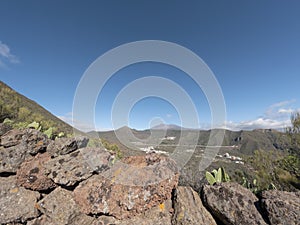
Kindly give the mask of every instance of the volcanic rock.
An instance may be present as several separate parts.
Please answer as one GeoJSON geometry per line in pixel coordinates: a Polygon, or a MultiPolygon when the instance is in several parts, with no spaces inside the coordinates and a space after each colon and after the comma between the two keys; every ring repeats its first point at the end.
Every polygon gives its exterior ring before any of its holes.
{"type": "Polygon", "coordinates": [[[82,212],[89,214],[97,214],[102,213],[107,215],[111,215],[119,219],[131,218],[132,217],[162,203],[168,199],[171,199],[172,190],[177,187],[179,174],[175,162],[171,159],[155,155],[149,155],[147,156],[133,156],[126,159],[122,162],[116,163],[111,169],[100,175],[96,175],[81,183],[78,186],[74,191],[75,201],[80,205],[82,212]]]}
{"type": "Polygon", "coordinates": [[[180,225],[192,225],[196,224],[201,225],[216,225],[216,223],[212,216],[203,205],[201,200],[198,194],[190,187],[178,187],[176,190],[176,196],[174,200],[174,210],[175,210],[173,218],[173,224],[180,225]]]}
{"type": "Polygon", "coordinates": [[[10,130],[13,128],[10,126],[10,125],[2,123],[0,123],[0,137],[10,130]]]}
{"type": "Polygon", "coordinates": [[[300,223],[300,192],[290,192],[274,190],[269,190],[271,191],[266,191],[262,193],[262,205],[266,212],[271,225],[285,224],[294,225],[299,225],[300,223]]]}
{"type": "Polygon", "coordinates": [[[169,199],[164,202],[140,214],[134,216],[134,217],[127,219],[119,220],[111,216],[100,216],[99,218],[95,219],[93,223],[90,225],[104,225],[108,224],[123,225],[131,225],[135,224],[148,225],[171,225],[172,207],[172,201],[169,199]]]}
{"type": "Polygon", "coordinates": [[[87,137],[81,136],[75,136],[77,137],[69,138],[58,138],[50,143],[47,148],[47,152],[52,156],[55,157],[59,155],[64,155],[72,152],[78,149],[86,147],[89,140],[87,137]]]}
{"type": "Polygon", "coordinates": [[[21,130],[17,129],[13,129],[1,136],[1,145],[5,147],[6,148],[13,146],[17,146],[19,145],[23,146],[27,153],[34,155],[41,151],[45,150],[49,142],[49,141],[46,135],[37,130],[33,129],[25,129],[21,130]]]}
{"type": "Polygon", "coordinates": [[[51,178],[55,183],[66,186],[72,186],[79,182],[88,178],[92,175],[94,171],[98,173],[108,169],[111,155],[103,148],[83,148],[81,149],[66,155],[61,155],[46,162],[45,161],[44,167],[49,178],[51,178]]]}
{"type": "Polygon", "coordinates": [[[45,216],[32,222],[31,224],[57,224],[61,225],[76,224],[89,224],[93,219],[93,218],[81,213],[79,209],[72,196],[72,192],[64,189],[60,187],[58,187],[44,198],[38,202],[37,207],[45,216]]]}
{"type": "Polygon", "coordinates": [[[5,148],[2,146],[0,146],[0,173],[15,173],[23,161],[28,158],[32,158],[33,157],[28,154],[27,154],[26,150],[23,146],[17,145],[19,146],[8,147],[10,148],[5,148]]]}
{"type": "Polygon", "coordinates": [[[50,155],[47,153],[42,153],[44,154],[39,154],[25,162],[21,164],[21,166],[19,170],[18,168],[17,175],[17,184],[26,188],[28,188],[34,190],[43,191],[51,189],[55,187],[56,187],[55,183],[49,178],[45,175],[45,170],[43,166],[44,163],[51,159],[50,155]]]}
{"type": "Polygon", "coordinates": [[[249,190],[236,183],[227,182],[216,185],[205,185],[203,188],[203,198],[204,204],[208,207],[209,211],[223,223],[227,225],[238,225],[242,224],[255,225],[264,225],[266,224],[263,218],[257,209],[258,205],[258,198],[249,190]]]}
{"type": "Polygon", "coordinates": [[[28,190],[22,187],[18,187],[16,184],[16,176],[11,176],[9,177],[0,177],[0,224],[24,222],[28,219],[36,218],[39,214],[38,210],[35,207],[37,201],[40,197],[40,193],[28,190]]]}
{"type": "Polygon", "coordinates": [[[47,145],[49,141],[45,135],[38,131],[33,129],[26,129],[22,130],[14,129],[9,131],[5,134],[1,136],[0,153],[0,173],[7,172],[11,173],[15,173],[21,164],[23,162],[27,159],[32,158],[32,155],[36,155],[37,153],[45,150],[47,145]]]}

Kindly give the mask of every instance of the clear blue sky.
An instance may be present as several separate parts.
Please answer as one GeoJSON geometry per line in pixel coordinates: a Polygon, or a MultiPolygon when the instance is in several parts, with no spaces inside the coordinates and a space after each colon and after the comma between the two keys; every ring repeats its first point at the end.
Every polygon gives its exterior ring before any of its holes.
{"type": "MultiPolygon", "coordinates": [[[[227,113],[227,127],[232,129],[277,128],[286,125],[291,111],[300,109],[300,1],[279,1],[275,0],[265,1],[153,1],[123,1],[30,1],[0,0],[0,79],[19,92],[34,100],[54,114],[68,121],[72,113],[72,106],[74,94],[79,81],[90,64],[107,51],[125,43],[142,40],[162,40],[176,43],[190,49],[203,59],[214,73],[222,89],[225,100],[227,113]]],[[[115,74],[103,89],[96,106],[96,125],[98,129],[112,129],[110,112],[112,104],[118,93],[125,85],[141,77],[154,75],[171,79],[185,89],[192,99],[199,113],[200,127],[210,127],[210,112],[205,96],[187,75],[178,69],[159,63],[143,63],[127,67],[115,74]]],[[[180,117],[172,104],[157,98],[146,98],[136,104],[131,110],[129,126],[139,129],[148,128],[151,120],[157,117],[170,124],[181,124],[180,117]]]]}

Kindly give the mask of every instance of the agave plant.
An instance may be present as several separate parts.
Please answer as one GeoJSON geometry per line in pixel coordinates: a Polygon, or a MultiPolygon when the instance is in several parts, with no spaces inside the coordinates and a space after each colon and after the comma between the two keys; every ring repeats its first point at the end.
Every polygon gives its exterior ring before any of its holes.
{"type": "Polygon", "coordinates": [[[230,179],[229,175],[225,172],[224,167],[223,169],[222,167],[217,170],[215,169],[211,172],[206,171],[206,178],[210,185],[214,185],[216,183],[226,182],[230,181],[230,179]]]}

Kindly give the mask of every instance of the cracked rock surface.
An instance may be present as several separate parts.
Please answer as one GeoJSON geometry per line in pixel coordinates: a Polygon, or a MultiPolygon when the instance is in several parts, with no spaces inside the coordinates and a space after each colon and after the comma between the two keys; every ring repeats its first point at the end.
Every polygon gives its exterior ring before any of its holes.
{"type": "Polygon", "coordinates": [[[247,189],[236,183],[230,182],[226,182],[215,185],[205,185],[203,188],[203,197],[204,203],[212,214],[225,224],[232,224],[237,225],[241,224],[262,225],[267,225],[257,208],[259,204],[258,199],[249,189],[247,189]]]}
{"type": "Polygon", "coordinates": [[[47,148],[47,151],[50,155],[55,157],[59,155],[65,155],[74,151],[78,149],[86,147],[89,140],[87,137],[81,136],[76,136],[78,137],[68,138],[59,138],[49,144],[47,148]]]}
{"type": "Polygon", "coordinates": [[[162,157],[155,155],[149,155],[147,156],[132,156],[123,161],[116,164],[106,173],[100,175],[96,175],[81,183],[79,185],[74,191],[75,200],[80,205],[81,209],[84,213],[101,214],[111,215],[119,219],[130,218],[151,208],[171,198],[172,190],[177,187],[179,175],[174,161],[168,158],[162,157]],[[154,157],[154,161],[149,157],[154,157]]]}
{"type": "Polygon", "coordinates": [[[52,159],[48,160],[43,166],[46,170],[45,174],[56,183],[61,185],[68,186],[72,186],[79,182],[88,178],[92,176],[93,172],[103,172],[109,168],[110,157],[111,157],[109,153],[103,149],[99,148],[83,148],[81,149],[66,155],[62,155],[52,159]]]}
{"type": "Polygon", "coordinates": [[[1,136],[0,149],[0,173],[7,172],[11,173],[15,173],[21,164],[27,159],[31,158],[39,152],[45,151],[49,141],[45,135],[37,130],[31,129],[17,130],[19,129],[14,129],[7,132],[1,136]]]}
{"type": "Polygon", "coordinates": [[[0,224],[23,222],[29,219],[37,217],[39,213],[36,207],[36,203],[40,196],[38,192],[31,191],[26,189],[22,187],[18,187],[16,184],[16,176],[11,176],[9,177],[0,177],[0,224]]]}
{"type": "Polygon", "coordinates": [[[280,224],[284,224],[295,225],[300,224],[300,192],[290,192],[274,190],[269,190],[271,191],[266,191],[262,193],[262,204],[264,207],[271,225],[280,224]]]}

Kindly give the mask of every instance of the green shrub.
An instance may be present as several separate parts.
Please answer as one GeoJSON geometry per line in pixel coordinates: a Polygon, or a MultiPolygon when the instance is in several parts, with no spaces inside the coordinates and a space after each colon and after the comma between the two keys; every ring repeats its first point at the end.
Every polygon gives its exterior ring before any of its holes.
{"type": "Polygon", "coordinates": [[[122,154],[120,149],[119,148],[116,144],[111,144],[107,141],[105,139],[101,139],[101,142],[104,148],[111,152],[115,154],[117,159],[118,159],[122,158],[122,154]]]}

